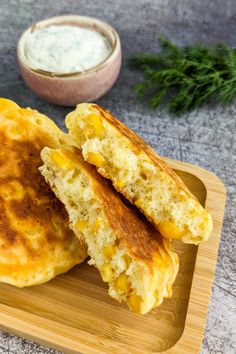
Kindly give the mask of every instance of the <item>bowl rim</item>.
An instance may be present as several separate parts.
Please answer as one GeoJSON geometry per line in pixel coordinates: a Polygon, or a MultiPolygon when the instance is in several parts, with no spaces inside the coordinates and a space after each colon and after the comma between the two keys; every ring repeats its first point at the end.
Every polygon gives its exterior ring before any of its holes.
{"type": "Polygon", "coordinates": [[[109,24],[99,19],[93,17],[77,15],[62,15],[48,18],[37,22],[32,25],[25,30],[21,35],[18,41],[17,48],[17,55],[19,63],[26,69],[34,74],[49,78],[75,78],[88,76],[99,71],[109,64],[114,58],[121,50],[120,38],[116,30],[109,24]],[[66,22],[71,22],[71,25],[80,26],[90,28],[97,26],[97,29],[93,30],[100,32],[99,29],[103,29],[104,33],[102,33],[107,39],[112,46],[112,50],[108,57],[103,61],[97,65],[87,70],[79,72],[68,73],[66,74],[47,71],[35,68],[30,63],[25,54],[25,47],[27,40],[28,36],[33,32],[39,28],[48,27],[52,25],[60,25],[68,23],[66,22]],[[114,43],[112,44],[108,36],[112,36],[114,43]]]}

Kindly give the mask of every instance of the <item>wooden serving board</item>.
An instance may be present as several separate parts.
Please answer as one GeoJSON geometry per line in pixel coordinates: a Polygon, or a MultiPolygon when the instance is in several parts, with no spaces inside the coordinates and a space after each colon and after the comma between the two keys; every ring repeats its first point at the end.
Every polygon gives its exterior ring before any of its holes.
{"type": "Polygon", "coordinates": [[[212,214],[214,226],[213,234],[208,241],[196,246],[177,242],[173,245],[180,257],[180,270],[175,283],[172,298],[164,301],[162,305],[145,316],[133,314],[126,306],[121,305],[107,295],[107,286],[101,280],[97,270],[85,263],[58,277],[46,284],[30,288],[20,289],[4,284],[0,284],[0,327],[6,330],[68,353],[84,353],[88,354],[109,353],[139,354],[164,352],[170,354],[184,354],[199,353],[203,336],[214,274],[224,210],[226,193],[222,182],[213,174],[196,166],[172,160],[166,159],[200,201],[212,214]]]}

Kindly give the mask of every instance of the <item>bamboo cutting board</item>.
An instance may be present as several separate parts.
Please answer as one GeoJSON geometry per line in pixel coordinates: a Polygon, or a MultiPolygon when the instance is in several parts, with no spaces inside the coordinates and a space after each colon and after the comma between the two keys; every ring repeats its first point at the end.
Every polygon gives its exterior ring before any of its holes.
{"type": "Polygon", "coordinates": [[[164,352],[170,354],[184,354],[199,353],[203,336],[214,273],[224,210],[226,193],[222,182],[213,174],[196,166],[172,160],[166,159],[169,164],[180,176],[192,192],[210,211],[213,218],[214,228],[213,233],[209,240],[197,246],[175,242],[174,247],[180,258],[180,269],[173,290],[173,298],[164,301],[161,306],[145,316],[134,314],[125,306],[121,305],[107,295],[107,287],[101,280],[97,270],[85,264],[76,267],[66,274],[57,277],[49,283],[29,288],[20,289],[4,284],[0,284],[0,327],[6,330],[68,353],[76,353],[95,354],[102,353],[121,354],[140,354],[164,352]]]}

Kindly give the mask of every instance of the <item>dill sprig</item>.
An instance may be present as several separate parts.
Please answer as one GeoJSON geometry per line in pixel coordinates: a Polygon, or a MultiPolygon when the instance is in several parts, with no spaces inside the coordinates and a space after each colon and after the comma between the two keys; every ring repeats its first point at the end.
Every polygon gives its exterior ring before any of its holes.
{"type": "Polygon", "coordinates": [[[168,102],[168,107],[171,112],[177,115],[181,114],[199,107],[210,101],[217,103],[224,104],[231,103],[236,96],[236,51],[225,44],[217,44],[211,47],[201,44],[196,44],[195,46],[179,47],[163,37],[159,37],[159,41],[161,50],[159,54],[137,54],[130,58],[130,62],[131,66],[141,70],[145,79],[136,85],[136,90],[140,98],[149,97],[149,103],[152,108],[158,107],[162,101],[168,102]]]}

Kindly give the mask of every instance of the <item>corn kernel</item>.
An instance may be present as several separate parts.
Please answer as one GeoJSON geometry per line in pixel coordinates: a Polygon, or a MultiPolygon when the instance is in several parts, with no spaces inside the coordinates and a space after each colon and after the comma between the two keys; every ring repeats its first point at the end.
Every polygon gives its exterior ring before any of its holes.
{"type": "Polygon", "coordinates": [[[87,118],[89,125],[87,132],[84,132],[88,134],[86,134],[89,138],[93,138],[97,137],[102,139],[103,138],[105,134],[105,130],[102,123],[101,118],[101,117],[95,114],[90,114],[87,118]]]}
{"type": "Polygon", "coordinates": [[[111,282],[113,277],[113,272],[111,266],[108,264],[106,263],[102,265],[101,271],[101,275],[104,282],[111,282]]]}
{"type": "Polygon", "coordinates": [[[104,162],[103,157],[99,154],[91,152],[88,155],[87,159],[86,159],[88,163],[92,164],[98,167],[102,167],[104,162]]]}
{"type": "Polygon", "coordinates": [[[163,261],[160,255],[159,254],[155,254],[153,257],[154,262],[160,267],[164,266],[163,265],[163,261]]]}
{"type": "Polygon", "coordinates": [[[120,275],[116,281],[115,286],[116,290],[118,291],[127,293],[130,289],[131,285],[130,284],[129,277],[125,274],[124,273],[120,275]]]}
{"type": "Polygon", "coordinates": [[[158,224],[158,228],[160,232],[165,238],[170,239],[178,239],[180,238],[182,234],[178,227],[172,222],[170,221],[163,221],[158,224]]]}
{"type": "Polygon", "coordinates": [[[70,170],[74,168],[74,166],[72,162],[62,154],[55,150],[55,151],[52,152],[50,156],[52,160],[56,163],[58,167],[64,169],[68,169],[70,170]]]}
{"type": "Polygon", "coordinates": [[[134,198],[135,204],[138,208],[141,208],[143,203],[142,204],[142,199],[137,197],[137,196],[134,198]]]}
{"type": "Polygon", "coordinates": [[[132,261],[132,259],[126,254],[124,254],[123,257],[125,261],[126,265],[126,267],[127,269],[130,265],[132,261]]]}
{"type": "Polygon", "coordinates": [[[115,248],[112,246],[107,246],[103,248],[103,252],[104,256],[109,257],[107,258],[112,258],[112,257],[115,253],[115,248]]]}
{"type": "Polygon", "coordinates": [[[140,313],[141,308],[141,304],[142,300],[140,296],[133,294],[128,298],[127,304],[128,302],[128,304],[135,313],[140,313]]]}
{"type": "Polygon", "coordinates": [[[119,188],[120,188],[124,187],[125,183],[123,181],[119,180],[116,182],[116,187],[119,188]]]}
{"type": "Polygon", "coordinates": [[[88,226],[88,222],[85,220],[78,220],[76,223],[75,227],[77,231],[82,232],[83,232],[86,227],[88,226]]]}
{"type": "Polygon", "coordinates": [[[102,221],[99,219],[97,219],[93,225],[92,230],[94,233],[98,232],[99,229],[102,225],[102,221]]]}

